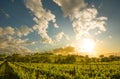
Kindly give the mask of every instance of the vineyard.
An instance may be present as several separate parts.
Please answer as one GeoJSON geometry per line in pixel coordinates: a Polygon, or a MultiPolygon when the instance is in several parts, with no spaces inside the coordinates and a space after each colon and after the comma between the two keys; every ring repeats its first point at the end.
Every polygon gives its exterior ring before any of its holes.
{"type": "Polygon", "coordinates": [[[102,64],[104,63],[99,64],[95,63],[89,64],[53,64],[37,63],[31,63],[15,62],[10,62],[4,61],[6,62],[0,62],[1,63],[0,68],[0,79],[120,79],[120,64],[116,62],[116,63],[112,64],[114,63],[106,63],[102,64]]]}

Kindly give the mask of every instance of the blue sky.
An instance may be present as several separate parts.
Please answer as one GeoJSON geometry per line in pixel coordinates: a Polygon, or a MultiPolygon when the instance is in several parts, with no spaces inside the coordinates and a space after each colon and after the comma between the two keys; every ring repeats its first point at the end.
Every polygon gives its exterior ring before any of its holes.
{"type": "Polygon", "coordinates": [[[119,52],[120,50],[119,40],[120,40],[119,34],[120,26],[120,21],[119,23],[120,17],[120,11],[118,10],[120,6],[120,4],[119,6],[120,0],[1,0],[0,5],[0,47],[1,53],[6,52],[4,53],[13,52],[22,52],[45,51],[50,50],[61,47],[66,47],[64,46],[70,45],[75,46],[81,48],[75,44],[79,42],[77,41],[82,41],[82,39],[86,38],[93,39],[97,45],[95,46],[99,46],[103,47],[97,50],[102,50],[106,52],[111,51],[115,52],[119,52]]]}

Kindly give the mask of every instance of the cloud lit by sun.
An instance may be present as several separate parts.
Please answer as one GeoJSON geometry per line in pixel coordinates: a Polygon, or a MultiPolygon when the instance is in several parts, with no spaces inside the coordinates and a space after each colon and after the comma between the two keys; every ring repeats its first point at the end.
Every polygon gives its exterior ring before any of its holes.
{"type": "Polygon", "coordinates": [[[108,53],[119,52],[120,50],[120,46],[119,42],[120,38],[119,33],[120,26],[119,28],[120,23],[119,20],[120,13],[118,10],[118,6],[111,6],[111,4],[119,5],[118,2],[102,0],[97,1],[91,0],[39,0],[15,0],[17,1],[11,0],[3,0],[0,4],[0,54],[3,53],[11,53],[9,54],[16,52],[20,53],[22,52],[23,54],[28,52],[32,53],[36,53],[36,49],[38,52],[51,51],[58,48],[62,48],[68,46],[66,45],[71,45],[78,51],[74,53],[76,54],[78,52],[82,55],[89,55],[87,54],[95,55],[95,54],[99,55],[108,53]],[[112,15],[108,13],[113,13],[110,11],[113,11],[117,14],[110,16],[112,15]],[[13,5],[13,3],[15,4],[17,5],[13,5]],[[18,11],[20,8],[20,12],[18,11]]]}

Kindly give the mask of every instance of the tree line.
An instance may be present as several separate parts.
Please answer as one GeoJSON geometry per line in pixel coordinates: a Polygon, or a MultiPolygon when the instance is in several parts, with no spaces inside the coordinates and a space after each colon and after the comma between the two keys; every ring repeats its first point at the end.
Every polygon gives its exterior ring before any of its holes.
{"type": "Polygon", "coordinates": [[[100,55],[99,58],[94,57],[90,58],[88,55],[84,56],[79,56],[81,55],[77,56],[79,55],[55,55],[52,53],[33,53],[35,54],[28,55],[22,56],[24,55],[17,54],[13,54],[8,56],[4,54],[1,54],[0,57],[0,61],[4,61],[6,60],[12,62],[23,62],[38,63],[52,63],[61,64],[65,64],[69,63],[68,64],[80,63],[84,63],[99,62],[107,62],[118,61],[120,60],[120,56],[111,55],[107,57],[103,55],[100,55]]]}

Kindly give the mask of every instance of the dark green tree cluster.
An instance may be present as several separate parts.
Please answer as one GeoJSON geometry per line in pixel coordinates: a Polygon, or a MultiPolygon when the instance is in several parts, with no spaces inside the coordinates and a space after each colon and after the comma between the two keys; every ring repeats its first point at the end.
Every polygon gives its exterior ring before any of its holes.
{"type": "Polygon", "coordinates": [[[69,56],[61,57],[57,56],[59,57],[55,59],[55,63],[64,64],[72,64],[76,62],[76,57],[73,55],[67,55],[69,56]]]}

